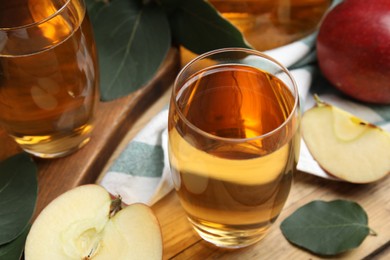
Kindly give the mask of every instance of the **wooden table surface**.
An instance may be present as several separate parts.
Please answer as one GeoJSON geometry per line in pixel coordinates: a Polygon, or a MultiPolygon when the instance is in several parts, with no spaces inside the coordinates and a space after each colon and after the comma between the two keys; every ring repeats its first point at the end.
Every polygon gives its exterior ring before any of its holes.
{"type": "MultiPolygon", "coordinates": [[[[367,212],[369,219],[369,226],[379,234],[375,236],[368,236],[360,247],[336,257],[329,257],[325,259],[390,259],[390,198],[389,194],[390,184],[390,177],[376,183],[361,185],[357,185],[326,180],[307,174],[298,172],[295,176],[293,186],[287,202],[282,213],[264,239],[256,244],[249,247],[237,250],[226,250],[217,248],[200,239],[192,229],[174,191],[152,206],[161,226],[164,249],[163,259],[321,259],[321,257],[311,254],[288,243],[279,229],[280,222],[301,206],[313,200],[349,199],[358,202],[367,212]]],[[[176,61],[177,52],[173,50],[164,67],[159,73],[159,79],[153,81],[144,89],[114,103],[102,104],[98,113],[98,126],[90,143],[79,151],[67,157],[54,160],[37,160],[39,168],[38,178],[39,188],[37,214],[54,198],[73,187],[87,183],[98,182],[99,178],[104,174],[105,170],[118,155],[123,148],[147,122],[167,104],[169,97],[169,88],[178,68],[176,61]]],[[[0,129],[0,160],[19,151],[13,142],[0,129]]]]}

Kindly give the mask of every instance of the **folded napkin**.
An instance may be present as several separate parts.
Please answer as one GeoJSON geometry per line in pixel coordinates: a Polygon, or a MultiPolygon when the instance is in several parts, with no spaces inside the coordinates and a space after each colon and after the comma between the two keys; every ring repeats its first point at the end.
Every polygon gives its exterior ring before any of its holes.
{"type": "MultiPolygon", "coordinates": [[[[102,179],[101,184],[112,194],[121,194],[124,203],[142,202],[151,206],[174,188],[171,180],[167,152],[167,128],[168,108],[166,107],[148,123],[128,145],[116,160],[102,179]]],[[[312,107],[315,103],[313,96],[316,92],[323,101],[333,104],[389,131],[390,131],[390,106],[371,105],[354,101],[343,95],[321,76],[315,62],[316,57],[314,48],[316,37],[315,33],[299,41],[265,52],[276,59],[288,68],[297,82],[303,112],[312,107]]],[[[303,141],[302,141],[299,161],[297,166],[298,170],[324,178],[336,180],[324,172],[312,157],[303,141]]]]}

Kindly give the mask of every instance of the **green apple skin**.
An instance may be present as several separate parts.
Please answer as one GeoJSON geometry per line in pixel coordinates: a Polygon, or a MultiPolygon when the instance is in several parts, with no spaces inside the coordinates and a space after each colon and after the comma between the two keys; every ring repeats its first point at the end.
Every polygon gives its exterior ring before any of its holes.
{"type": "Polygon", "coordinates": [[[347,95],[360,101],[372,103],[385,104],[390,104],[390,4],[389,0],[346,0],[335,7],[325,16],[320,28],[316,44],[317,54],[319,66],[324,76],[337,88],[347,95]]]}

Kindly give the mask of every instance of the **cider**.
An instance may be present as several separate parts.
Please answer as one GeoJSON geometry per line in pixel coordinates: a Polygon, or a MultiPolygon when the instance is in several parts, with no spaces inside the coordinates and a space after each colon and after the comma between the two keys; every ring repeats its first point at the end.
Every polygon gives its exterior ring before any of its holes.
{"type": "MultiPolygon", "coordinates": [[[[311,34],[317,29],[322,18],[333,0],[209,0],[208,2],[225,18],[233,24],[242,34],[247,42],[255,49],[261,51],[269,50],[275,48],[291,43],[311,34]]],[[[197,56],[181,45],[180,49],[181,55],[181,64],[184,65],[197,56]]]]}
{"type": "Polygon", "coordinates": [[[224,242],[226,247],[237,242],[233,240],[242,235],[257,240],[261,239],[282,210],[290,190],[293,172],[297,163],[299,143],[298,118],[294,105],[294,96],[280,79],[264,71],[245,65],[228,65],[214,66],[201,71],[188,79],[176,94],[176,106],[171,102],[169,118],[169,150],[172,176],[181,203],[194,227],[204,238],[213,233],[227,238],[224,242]]]}
{"type": "Polygon", "coordinates": [[[263,51],[281,46],[290,43],[306,36],[315,31],[324,14],[331,4],[331,0],[208,0],[222,15],[239,29],[247,40],[255,49],[263,51]]]}
{"type": "Polygon", "coordinates": [[[13,0],[11,1],[2,1],[0,5],[0,48],[0,123],[6,130],[24,150],[41,157],[55,157],[67,154],[88,142],[93,126],[94,115],[99,98],[97,58],[91,25],[82,2],[72,0],[63,8],[67,1],[63,0],[52,1],[48,0],[13,0]],[[21,27],[13,30],[12,27],[21,27]]]}

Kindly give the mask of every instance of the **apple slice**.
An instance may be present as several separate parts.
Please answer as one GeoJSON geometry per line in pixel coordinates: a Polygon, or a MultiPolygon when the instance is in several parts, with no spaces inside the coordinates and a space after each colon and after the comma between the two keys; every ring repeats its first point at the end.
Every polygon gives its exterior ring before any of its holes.
{"type": "Polygon", "coordinates": [[[321,167],[330,174],[349,182],[356,183],[367,183],[376,181],[386,176],[390,173],[390,134],[384,130],[332,105],[326,103],[320,100],[316,96],[317,105],[304,113],[301,123],[302,136],[311,154],[321,167]]]}
{"type": "Polygon", "coordinates": [[[103,187],[93,184],[77,187],[61,195],[50,203],[40,214],[33,224],[27,238],[25,248],[25,260],[67,259],[162,259],[162,239],[160,227],[152,210],[146,205],[139,203],[133,204],[121,209],[119,199],[112,201],[109,194],[103,187]]]}

